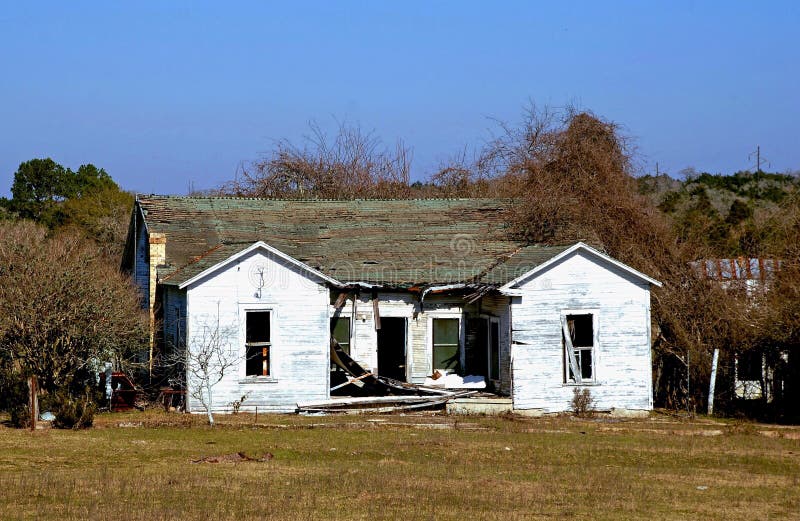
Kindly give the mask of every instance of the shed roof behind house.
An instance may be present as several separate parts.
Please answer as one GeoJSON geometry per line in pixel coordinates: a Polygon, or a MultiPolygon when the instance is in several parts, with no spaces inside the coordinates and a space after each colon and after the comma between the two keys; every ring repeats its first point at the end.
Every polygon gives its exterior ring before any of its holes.
{"type": "Polygon", "coordinates": [[[772,278],[782,267],[781,259],[763,258],[739,258],[727,259],[707,259],[695,261],[690,264],[697,274],[705,278],[722,281],[751,280],[763,282],[772,278]]]}
{"type": "Polygon", "coordinates": [[[166,234],[166,266],[158,271],[165,283],[180,284],[258,241],[262,241],[301,262],[341,282],[363,282],[393,287],[464,282],[480,282],[502,285],[565,250],[566,246],[532,246],[508,240],[506,218],[511,205],[509,200],[486,199],[356,200],[352,201],[177,197],[152,195],[137,197],[148,231],[166,234]]]}

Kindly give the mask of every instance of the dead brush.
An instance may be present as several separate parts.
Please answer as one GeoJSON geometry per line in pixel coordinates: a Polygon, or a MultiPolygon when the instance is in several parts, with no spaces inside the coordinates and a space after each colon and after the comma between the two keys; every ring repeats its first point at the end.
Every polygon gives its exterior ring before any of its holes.
{"type": "Polygon", "coordinates": [[[589,388],[581,388],[575,387],[573,390],[573,397],[570,404],[570,408],[575,416],[583,418],[589,418],[594,416],[595,410],[595,401],[589,388]]]}

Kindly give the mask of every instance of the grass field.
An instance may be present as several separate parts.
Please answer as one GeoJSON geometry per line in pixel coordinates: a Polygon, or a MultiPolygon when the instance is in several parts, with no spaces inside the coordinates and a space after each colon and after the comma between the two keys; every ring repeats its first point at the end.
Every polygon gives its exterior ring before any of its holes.
{"type": "Polygon", "coordinates": [[[572,418],[524,419],[425,415],[297,417],[280,416],[246,415],[219,417],[220,425],[213,430],[202,425],[202,417],[149,412],[98,416],[95,427],[86,431],[41,430],[33,432],[0,427],[0,519],[96,519],[100,520],[385,519],[444,520],[501,519],[704,519],[800,519],[800,429],[708,420],[680,421],[659,414],[645,420],[580,420],[572,418]],[[256,459],[271,453],[267,461],[195,462],[203,458],[240,453],[256,459]]]}

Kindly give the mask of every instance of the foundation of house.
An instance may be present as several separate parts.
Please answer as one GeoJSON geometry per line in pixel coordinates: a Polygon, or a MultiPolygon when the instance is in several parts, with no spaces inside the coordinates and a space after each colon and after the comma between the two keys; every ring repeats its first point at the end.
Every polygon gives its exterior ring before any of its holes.
{"type": "Polygon", "coordinates": [[[495,397],[473,397],[455,398],[447,402],[446,407],[446,412],[450,414],[479,415],[499,415],[513,412],[513,404],[511,398],[495,397]]]}

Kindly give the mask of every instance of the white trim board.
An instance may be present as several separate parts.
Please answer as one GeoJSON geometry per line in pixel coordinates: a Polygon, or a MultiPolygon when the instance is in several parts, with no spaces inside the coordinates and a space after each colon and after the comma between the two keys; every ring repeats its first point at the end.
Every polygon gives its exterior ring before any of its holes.
{"type": "Polygon", "coordinates": [[[320,279],[338,287],[344,287],[344,284],[324,274],[302,262],[261,241],[257,241],[250,246],[214,265],[182,283],[177,288],[184,289],[205,277],[245,256],[254,251],[262,249],[286,261],[302,270],[312,274],[320,279]]]}
{"type": "Polygon", "coordinates": [[[511,296],[518,296],[515,286],[543,271],[579,250],[584,251],[609,263],[627,273],[658,287],[662,287],[662,283],[591,247],[582,242],[579,242],[536,267],[499,288],[501,293],[511,296]]]}

